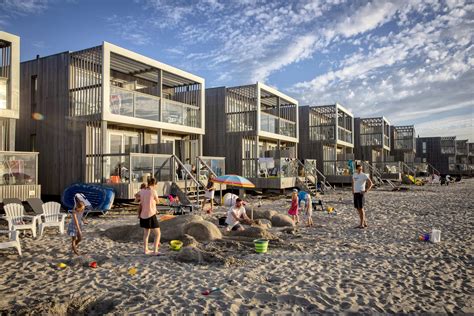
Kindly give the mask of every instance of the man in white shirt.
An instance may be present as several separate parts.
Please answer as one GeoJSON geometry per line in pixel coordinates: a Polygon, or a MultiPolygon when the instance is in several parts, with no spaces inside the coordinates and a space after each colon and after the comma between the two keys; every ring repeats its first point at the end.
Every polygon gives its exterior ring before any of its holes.
{"type": "Polygon", "coordinates": [[[244,229],[240,222],[242,221],[247,222],[251,222],[250,218],[246,215],[246,213],[245,208],[244,208],[242,199],[238,198],[237,198],[235,202],[235,205],[231,207],[227,213],[226,224],[228,225],[227,227],[227,231],[233,230],[236,231],[243,231],[244,229]]]}
{"type": "Polygon", "coordinates": [[[352,191],[354,198],[354,206],[358,211],[360,219],[360,225],[355,228],[363,229],[367,227],[367,223],[364,209],[365,195],[372,188],[373,184],[371,180],[368,175],[362,172],[362,168],[361,164],[356,166],[356,171],[353,175],[352,180],[352,191]],[[370,183],[369,184],[368,188],[366,188],[366,182],[370,183]]]}

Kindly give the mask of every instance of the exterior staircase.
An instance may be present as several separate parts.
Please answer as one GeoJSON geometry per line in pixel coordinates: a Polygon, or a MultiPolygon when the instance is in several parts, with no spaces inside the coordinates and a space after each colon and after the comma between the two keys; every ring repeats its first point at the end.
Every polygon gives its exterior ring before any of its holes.
{"type": "Polygon", "coordinates": [[[371,176],[373,181],[376,186],[382,186],[386,184],[388,184],[393,189],[397,189],[397,187],[392,180],[388,179],[382,177],[382,175],[378,169],[370,164],[370,163],[363,161],[362,160],[362,164],[365,170],[368,170],[371,176]]]}
{"type": "Polygon", "coordinates": [[[323,187],[323,191],[334,190],[334,187],[327,181],[325,176],[314,166],[311,168],[302,163],[299,159],[298,164],[304,171],[304,177],[297,177],[297,186],[302,190],[304,190],[310,193],[314,196],[318,192],[317,183],[319,179],[319,181],[323,187]]]}
{"type": "Polygon", "coordinates": [[[174,182],[172,187],[179,197],[181,202],[184,204],[191,204],[196,209],[200,208],[204,199],[205,193],[205,186],[200,180],[195,178],[191,171],[187,169],[177,156],[173,155],[174,162],[181,167],[184,173],[184,180],[174,182]]]}

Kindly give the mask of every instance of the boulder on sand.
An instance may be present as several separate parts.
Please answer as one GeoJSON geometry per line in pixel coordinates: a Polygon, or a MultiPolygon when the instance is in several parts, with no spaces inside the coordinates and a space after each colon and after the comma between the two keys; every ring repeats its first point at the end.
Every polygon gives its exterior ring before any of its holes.
{"type": "Polygon", "coordinates": [[[294,226],[294,224],[292,220],[288,215],[280,214],[276,214],[271,218],[271,222],[273,227],[281,227],[294,226]]]}
{"type": "Polygon", "coordinates": [[[198,222],[203,221],[203,217],[196,215],[180,215],[172,219],[160,222],[161,238],[164,241],[168,241],[182,238],[185,233],[184,229],[186,225],[192,222],[198,222]]]}
{"type": "Polygon", "coordinates": [[[193,237],[198,241],[202,242],[203,241],[210,241],[220,239],[222,238],[222,234],[216,225],[208,221],[201,220],[203,221],[191,222],[186,224],[183,230],[183,233],[189,235],[193,237]]]}

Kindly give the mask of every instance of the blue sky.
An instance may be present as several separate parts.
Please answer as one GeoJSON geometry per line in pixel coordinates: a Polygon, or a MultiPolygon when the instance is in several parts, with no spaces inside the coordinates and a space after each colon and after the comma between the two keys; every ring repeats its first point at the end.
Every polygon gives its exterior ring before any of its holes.
{"type": "Polygon", "coordinates": [[[474,1],[453,0],[441,1],[428,0],[396,1],[305,0],[297,1],[213,0],[176,1],[156,0],[95,0],[0,0],[0,29],[21,36],[21,60],[68,50],[73,51],[97,45],[105,40],[204,77],[207,87],[240,85],[262,81],[298,99],[301,105],[316,105],[338,102],[351,109],[355,116],[367,117],[385,115],[393,124],[415,124],[419,136],[457,136],[474,142],[474,43],[474,1]]]}

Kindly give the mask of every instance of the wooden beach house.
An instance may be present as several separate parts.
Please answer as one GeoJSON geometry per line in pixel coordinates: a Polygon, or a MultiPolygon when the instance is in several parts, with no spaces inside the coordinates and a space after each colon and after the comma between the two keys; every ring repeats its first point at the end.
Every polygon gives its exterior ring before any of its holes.
{"type": "Polygon", "coordinates": [[[354,142],[355,158],[359,160],[367,161],[371,163],[381,163],[390,160],[390,122],[384,117],[375,117],[371,118],[354,118],[355,125],[354,128],[355,133],[354,142]]]}
{"type": "Polygon", "coordinates": [[[16,142],[24,137],[21,133],[17,133],[16,129],[20,115],[20,104],[19,100],[20,94],[20,38],[12,34],[0,31],[0,201],[6,198],[17,198],[22,200],[35,197],[40,197],[41,193],[41,187],[38,183],[38,152],[30,152],[31,148],[24,149],[16,145],[16,142]],[[20,148],[25,151],[15,151],[20,148]]]}
{"type": "Polygon", "coordinates": [[[407,163],[413,163],[416,153],[416,136],[415,127],[412,125],[405,126],[391,126],[391,155],[393,155],[395,161],[399,161],[407,163]]]}
{"type": "Polygon", "coordinates": [[[383,180],[392,180],[401,181],[401,163],[398,161],[394,161],[394,157],[390,155],[391,149],[391,125],[387,118],[383,117],[359,118],[354,119],[355,124],[354,128],[355,132],[354,142],[355,148],[355,159],[361,162],[364,166],[365,171],[371,173],[373,177],[378,178],[377,181],[383,182],[383,180]]]}
{"type": "Polygon", "coordinates": [[[298,102],[294,99],[267,85],[258,82],[254,84],[234,87],[219,87],[206,89],[206,132],[204,138],[204,154],[210,156],[226,156],[226,172],[244,176],[250,179],[259,189],[282,189],[294,187],[298,171],[297,149],[298,143],[298,102]]]}
{"type": "Polygon", "coordinates": [[[417,160],[421,163],[427,164],[429,167],[429,173],[435,173],[441,175],[451,174],[455,171],[456,163],[456,137],[452,137],[416,137],[416,144],[417,148],[416,153],[417,160]]]}
{"type": "Polygon", "coordinates": [[[317,169],[321,171],[330,183],[351,183],[351,176],[354,166],[354,156],[353,152],[354,146],[354,118],[350,111],[346,109],[340,104],[336,104],[319,106],[303,106],[299,108],[300,126],[300,131],[299,135],[300,139],[298,155],[300,159],[305,161],[309,159],[316,160],[317,169]]]}
{"type": "Polygon", "coordinates": [[[25,149],[33,148],[41,153],[39,178],[44,184],[44,194],[60,195],[65,187],[75,182],[101,183],[115,187],[118,198],[131,199],[140,186],[148,177],[153,176],[159,181],[158,192],[163,195],[173,182],[189,191],[189,186],[196,185],[196,173],[188,172],[202,154],[205,106],[205,80],[200,77],[115,45],[105,42],[98,46],[74,52],[65,52],[28,61],[21,63],[21,112],[19,133],[24,136],[18,145],[25,149]]]}
{"type": "Polygon", "coordinates": [[[468,175],[469,173],[469,169],[468,167],[469,161],[468,140],[456,140],[456,160],[455,173],[458,175],[468,175]]]}
{"type": "Polygon", "coordinates": [[[469,142],[468,144],[467,142],[468,150],[468,165],[469,175],[474,175],[474,142],[469,142]]]}

